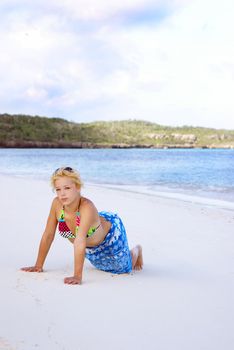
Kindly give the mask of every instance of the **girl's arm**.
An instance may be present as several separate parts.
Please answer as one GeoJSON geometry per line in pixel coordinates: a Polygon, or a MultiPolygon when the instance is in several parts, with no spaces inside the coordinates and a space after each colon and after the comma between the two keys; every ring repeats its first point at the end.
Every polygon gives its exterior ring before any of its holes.
{"type": "Polygon", "coordinates": [[[42,272],[43,270],[43,266],[47,255],[54,239],[56,229],[57,225],[56,210],[55,211],[56,205],[56,199],[54,199],[52,203],[52,204],[47,222],[46,227],[41,239],[37,258],[35,265],[30,267],[24,267],[20,269],[27,272],[42,272]]]}
{"type": "Polygon", "coordinates": [[[78,233],[74,241],[74,276],[65,278],[64,282],[68,284],[81,284],[82,280],[83,266],[84,265],[85,253],[86,245],[87,233],[89,229],[92,225],[94,221],[96,211],[93,204],[91,203],[86,203],[82,208],[80,212],[81,216],[81,220],[78,233]]]}

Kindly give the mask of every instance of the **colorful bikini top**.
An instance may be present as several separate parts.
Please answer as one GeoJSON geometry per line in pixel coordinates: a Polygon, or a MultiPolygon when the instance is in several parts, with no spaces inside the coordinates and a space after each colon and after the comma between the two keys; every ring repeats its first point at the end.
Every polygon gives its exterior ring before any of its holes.
{"type": "MultiPolygon", "coordinates": [[[[60,217],[58,221],[59,222],[58,227],[58,231],[61,236],[65,238],[70,238],[75,239],[79,229],[80,223],[80,213],[78,210],[76,213],[76,224],[75,235],[73,234],[67,225],[65,219],[65,217],[64,206],[61,211],[60,217]]],[[[87,235],[87,237],[91,237],[100,226],[102,224],[100,224],[95,228],[96,227],[91,227],[88,232],[87,235]]]]}

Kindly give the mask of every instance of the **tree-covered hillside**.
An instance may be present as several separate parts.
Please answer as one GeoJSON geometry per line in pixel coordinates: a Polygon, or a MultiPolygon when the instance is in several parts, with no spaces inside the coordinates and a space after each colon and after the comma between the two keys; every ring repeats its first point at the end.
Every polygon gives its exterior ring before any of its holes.
{"type": "Polygon", "coordinates": [[[70,122],[64,119],[56,118],[49,118],[36,116],[18,115],[0,114],[0,146],[3,147],[160,147],[215,147],[234,148],[234,130],[221,130],[197,127],[168,127],[145,121],[133,120],[104,122],[103,121],[88,123],[78,123],[70,122]]]}

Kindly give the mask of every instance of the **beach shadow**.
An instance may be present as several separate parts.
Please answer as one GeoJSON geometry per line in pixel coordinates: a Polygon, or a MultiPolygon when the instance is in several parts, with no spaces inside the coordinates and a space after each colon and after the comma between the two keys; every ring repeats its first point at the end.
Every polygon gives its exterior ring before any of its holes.
{"type": "Polygon", "coordinates": [[[191,280],[199,282],[203,280],[207,281],[208,277],[207,273],[200,269],[194,265],[182,263],[176,263],[178,264],[173,263],[172,265],[163,265],[145,264],[143,271],[135,271],[131,273],[143,280],[155,279],[162,280],[187,281],[191,281],[191,280]]]}
{"type": "Polygon", "coordinates": [[[106,281],[110,279],[120,279],[128,277],[135,277],[142,280],[158,279],[163,280],[161,279],[173,280],[200,279],[204,276],[204,272],[200,271],[197,267],[192,265],[181,263],[177,263],[176,265],[173,261],[173,265],[169,265],[145,264],[142,270],[134,270],[129,273],[123,274],[114,274],[107,272],[98,270],[91,266],[86,268],[87,283],[92,283],[93,280],[95,284],[99,280],[104,280],[106,281]]]}

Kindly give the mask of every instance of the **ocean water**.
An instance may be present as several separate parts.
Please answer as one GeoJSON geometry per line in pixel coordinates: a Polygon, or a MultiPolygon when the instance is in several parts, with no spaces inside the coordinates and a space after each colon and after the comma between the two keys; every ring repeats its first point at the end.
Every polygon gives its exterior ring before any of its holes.
{"type": "Polygon", "coordinates": [[[198,198],[212,200],[223,201],[234,204],[234,150],[218,149],[214,150],[202,149],[143,149],[0,149],[0,174],[30,178],[48,179],[55,169],[61,166],[70,166],[78,169],[84,182],[103,185],[114,186],[127,191],[134,191],[193,200],[198,198]]]}

